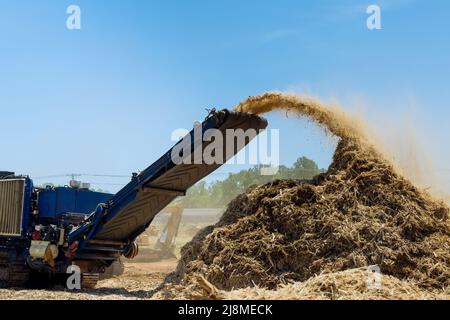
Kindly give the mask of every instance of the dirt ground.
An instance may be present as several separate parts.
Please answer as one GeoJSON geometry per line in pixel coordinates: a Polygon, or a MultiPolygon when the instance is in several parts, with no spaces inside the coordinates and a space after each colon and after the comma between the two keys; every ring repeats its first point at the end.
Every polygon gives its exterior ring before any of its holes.
{"type": "Polygon", "coordinates": [[[159,262],[149,263],[140,263],[126,264],[125,268],[125,272],[122,276],[111,279],[100,281],[97,288],[93,289],[78,291],[71,291],[59,288],[39,290],[0,289],[0,300],[119,300],[126,300],[147,299],[151,297],[154,291],[163,281],[166,275],[175,270],[177,263],[177,259],[172,259],[159,262]]]}

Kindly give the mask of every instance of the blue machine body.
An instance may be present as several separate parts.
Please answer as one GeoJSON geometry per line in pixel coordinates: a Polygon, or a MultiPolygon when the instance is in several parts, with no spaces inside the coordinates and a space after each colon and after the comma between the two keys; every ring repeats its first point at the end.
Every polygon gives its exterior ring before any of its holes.
{"type": "Polygon", "coordinates": [[[112,194],[98,192],[82,189],[75,189],[67,187],[58,187],[54,188],[49,188],[38,193],[38,203],[39,215],[41,219],[51,219],[58,218],[63,214],[68,213],[89,214],[94,211],[98,204],[107,202],[112,198],[112,194]]]}

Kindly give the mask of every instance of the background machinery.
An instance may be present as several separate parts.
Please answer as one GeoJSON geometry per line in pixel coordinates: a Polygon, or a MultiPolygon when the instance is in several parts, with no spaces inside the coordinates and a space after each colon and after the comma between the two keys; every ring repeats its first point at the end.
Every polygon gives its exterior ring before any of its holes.
{"type": "MultiPolygon", "coordinates": [[[[156,214],[179,196],[184,195],[187,189],[222,165],[218,163],[208,164],[203,161],[195,161],[176,163],[172,160],[172,150],[185,141],[190,141],[182,155],[183,159],[195,159],[196,154],[212,143],[211,139],[204,139],[204,135],[211,129],[218,129],[224,136],[223,153],[228,160],[248,143],[253,137],[247,136],[244,144],[235,143],[231,154],[225,150],[229,142],[225,131],[229,129],[264,129],[267,125],[267,120],[254,115],[223,110],[218,112],[212,111],[201,125],[201,137],[195,136],[195,129],[189,133],[190,139],[182,140],[155,162],[139,174],[133,175],[130,182],[114,195],[91,191],[88,185],[73,182],[67,187],[57,187],[35,188],[29,176],[17,175],[11,172],[0,172],[0,287],[23,287],[31,285],[36,278],[45,279],[47,283],[67,279],[69,266],[76,265],[81,272],[82,287],[89,288],[95,286],[100,277],[123,256],[130,260],[138,254],[137,238],[148,228],[156,214]]],[[[162,238],[161,245],[170,247],[170,243],[165,243],[162,238]]]]}
{"type": "MultiPolygon", "coordinates": [[[[158,232],[158,229],[148,229],[137,238],[137,242],[139,247],[139,254],[132,260],[135,262],[154,262],[166,259],[177,258],[175,253],[177,236],[179,231],[183,213],[183,207],[181,203],[176,200],[161,211],[169,215],[168,220],[161,232],[158,232]],[[153,232],[158,236],[156,243],[152,242],[150,237],[153,232]]],[[[116,270],[120,271],[117,265],[116,270]]],[[[115,276],[118,273],[114,272],[115,276]]]]}

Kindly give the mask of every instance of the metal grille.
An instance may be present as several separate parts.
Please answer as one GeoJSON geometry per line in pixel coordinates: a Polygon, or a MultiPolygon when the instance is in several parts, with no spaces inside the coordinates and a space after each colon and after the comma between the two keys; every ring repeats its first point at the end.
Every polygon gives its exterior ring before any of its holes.
{"type": "Polygon", "coordinates": [[[25,179],[12,179],[10,180],[0,180],[0,236],[21,236],[22,217],[23,213],[24,197],[25,179]]]}

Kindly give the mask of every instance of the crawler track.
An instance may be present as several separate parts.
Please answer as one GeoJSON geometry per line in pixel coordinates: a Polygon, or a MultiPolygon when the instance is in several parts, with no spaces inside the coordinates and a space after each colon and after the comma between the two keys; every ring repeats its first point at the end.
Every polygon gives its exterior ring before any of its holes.
{"type": "Polygon", "coordinates": [[[30,275],[31,271],[26,264],[24,260],[12,261],[7,258],[0,258],[0,288],[21,288],[26,287],[30,279],[30,275]]]}

